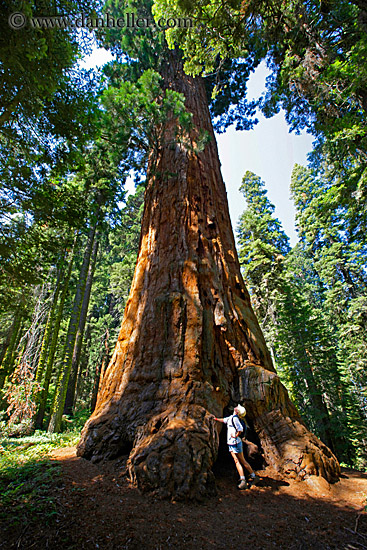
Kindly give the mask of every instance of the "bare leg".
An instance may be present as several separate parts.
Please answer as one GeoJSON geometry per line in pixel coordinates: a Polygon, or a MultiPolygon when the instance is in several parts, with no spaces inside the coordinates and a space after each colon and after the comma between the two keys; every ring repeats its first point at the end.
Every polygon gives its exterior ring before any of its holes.
{"type": "Polygon", "coordinates": [[[236,455],[238,458],[238,460],[248,473],[250,474],[254,473],[253,469],[251,467],[244,457],[243,452],[241,452],[236,455]]]}
{"type": "MultiPolygon", "coordinates": [[[[239,455],[243,453],[235,453],[231,451],[230,454],[231,454],[233,458],[238,472],[241,478],[243,478],[245,477],[243,468],[239,459],[239,455]]],[[[243,455],[242,456],[243,458],[243,455]]],[[[244,458],[243,459],[244,461],[244,458]]]]}

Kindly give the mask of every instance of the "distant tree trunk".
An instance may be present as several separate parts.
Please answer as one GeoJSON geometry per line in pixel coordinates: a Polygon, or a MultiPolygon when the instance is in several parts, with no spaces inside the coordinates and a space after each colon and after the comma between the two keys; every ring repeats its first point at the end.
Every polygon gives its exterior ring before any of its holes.
{"type": "Polygon", "coordinates": [[[322,392],[315,378],[312,366],[311,366],[307,351],[303,344],[301,334],[300,336],[305,359],[303,365],[307,387],[309,391],[310,399],[313,407],[317,413],[317,421],[320,438],[334,451],[335,447],[332,433],[330,429],[330,419],[328,410],[322,396],[322,392]]]}
{"type": "Polygon", "coordinates": [[[88,320],[86,327],[82,345],[81,354],[81,358],[79,362],[79,370],[77,378],[77,382],[75,398],[75,407],[78,399],[83,399],[83,395],[85,384],[88,380],[88,375],[87,368],[89,360],[89,357],[86,349],[87,343],[90,338],[91,332],[91,325],[88,320]]]}
{"type": "Polygon", "coordinates": [[[3,388],[7,377],[11,372],[14,365],[15,358],[15,354],[20,337],[21,327],[23,316],[23,300],[17,310],[15,314],[13,322],[8,332],[2,351],[2,356],[0,365],[0,390],[3,388]]]}
{"type": "MultiPolygon", "coordinates": [[[[49,346],[52,335],[52,331],[57,304],[61,285],[61,281],[63,274],[65,259],[64,257],[58,270],[56,284],[52,299],[52,301],[45,328],[43,336],[40,354],[37,367],[35,379],[37,383],[41,385],[43,380],[45,371],[47,358],[49,351],[49,346]]],[[[37,393],[35,397],[38,402],[41,393],[37,393]]]]}
{"type": "Polygon", "coordinates": [[[95,236],[89,265],[88,271],[80,314],[79,323],[74,346],[70,376],[66,396],[64,410],[64,414],[71,415],[73,414],[73,410],[79,364],[82,345],[90,298],[92,285],[98,250],[98,244],[97,236],[95,236]]]}
{"type": "Polygon", "coordinates": [[[86,283],[91,257],[97,223],[90,229],[79,276],[74,301],[69,323],[64,352],[63,354],[64,358],[57,385],[53,409],[48,429],[49,432],[56,433],[60,431],[66,395],[71,369],[73,354],[77,331],[79,323],[81,309],[86,283]]]}
{"type": "Polygon", "coordinates": [[[35,429],[42,429],[46,409],[46,405],[53,367],[62,316],[69,283],[72,271],[77,237],[75,237],[73,248],[70,254],[68,269],[65,277],[62,282],[62,291],[60,296],[60,300],[58,308],[52,328],[52,336],[48,352],[45,374],[42,383],[42,388],[37,398],[38,402],[38,408],[35,420],[35,429]]]}
{"type": "Polygon", "coordinates": [[[326,446],[307,430],[274,370],[265,341],[250,304],[250,299],[241,275],[229,214],[225,187],[221,176],[219,159],[202,79],[185,76],[174,52],[165,77],[166,85],[186,95],[186,108],[193,113],[196,128],[207,131],[211,139],[203,151],[197,151],[198,131],[190,132],[190,145],[173,141],[174,122],[168,127],[166,143],[160,151],[156,167],[147,184],[139,254],[131,290],[116,348],[104,378],[94,413],[84,428],[77,452],[81,456],[97,461],[129,453],[129,474],[140,489],[154,491],[162,497],[200,498],[215,493],[214,477],[211,469],[217,457],[219,443],[218,428],[211,415],[222,416],[224,408],[242,401],[260,438],[267,462],[280,470],[302,477],[309,474],[320,474],[330,480],[337,479],[339,472],[338,462],[326,446]]]}
{"type": "Polygon", "coordinates": [[[98,392],[100,387],[103,380],[104,375],[107,363],[109,360],[110,353],[109,346],[109,331],[107,326],[104,337],[104,350],[100,359],[97,364],[92,393],[91,404],[91,412],[93,412],[96,405],[98,392]]]}
{"type": "Polygon", "coordinates": [[[19,324],[20,316],[19,311],[16,311],[14,316],[13,321],[6,334],[6,336],[1,348],[0,359],[0,369],[5,356],[9,347],[16,336],[15,331],[16,333],[18,322],[19,324]]]}

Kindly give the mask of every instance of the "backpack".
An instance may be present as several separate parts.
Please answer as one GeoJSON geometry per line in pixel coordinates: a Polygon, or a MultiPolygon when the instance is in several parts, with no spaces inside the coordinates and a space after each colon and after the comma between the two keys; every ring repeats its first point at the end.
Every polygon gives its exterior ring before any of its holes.
{"type": "MultiPolygon", "coordinates": [[[[245,419],[241,418],[237,416],[238,420],[239,420],[243,430],[241,435],[240,438],[242,442],[246,444],[248,457],[252,459],[254,459],[260,452],[258,446],[254,443],[250,441],[247,440],[247,432],[249,431],[249,427],[245,419]]],[[[232,427],[236,429],[234,425],[233,418],[232,419],[232,427]]]]}
{"type": "MultiPolygon", "coordinates": [[[[240,437],[242,441],[243,440],[246,439],[247,432],[248,430],[248,426],[245,420],[240,417],[237,415],[236,415],[242,427],[242,433],[240,437]]],[[[236,428],[233,421],[233,416],[231,420],[232,424],[232,427],[236,429],[236,428]]]]}

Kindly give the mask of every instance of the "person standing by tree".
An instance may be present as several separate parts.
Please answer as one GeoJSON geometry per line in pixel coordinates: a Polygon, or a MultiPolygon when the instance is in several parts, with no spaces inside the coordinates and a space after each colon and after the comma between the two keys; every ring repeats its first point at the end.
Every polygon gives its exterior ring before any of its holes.
{"type": "Polygon", "coordinates": [[[246,409],[241,405],[237,405],[234,409],[234,414],[224,418],[214,418],[214,420],[221,422],[227,425],[227,443],[229,447],[229,451],[233,458],[238,472],[240,476],[240,482],[238,486],[239,489],[245,489],[253,484],[255,484],[260,480],[244,457],[242,441],[239,435],[244,431],[239,417],[245,417],[246,413],[246,409]],[[247,484],[244,469],[249,473],[249,485],[247,484]]]}

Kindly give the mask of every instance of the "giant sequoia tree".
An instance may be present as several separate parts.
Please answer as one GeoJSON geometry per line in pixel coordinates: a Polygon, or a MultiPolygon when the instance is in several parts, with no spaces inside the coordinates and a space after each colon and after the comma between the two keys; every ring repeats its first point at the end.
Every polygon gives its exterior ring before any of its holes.
{"type": "Polygon", "coordinates": [[[176,140],[177,122],[174,117],[168,118],[164,130],[164,138],[149,163],[139,255],[117,345],[100,390],[95,411],[85,426],[78,447],[78,455],[97,461],[129,453],[129,470],[132,478],[142,490],[154,490],[161,496],[174,496],[178,498],[200,498],[214,490],[212,467],[218,455],[219,437],[211,415],[221,416],[224,410],[239,401],[244,403],[261,442],[266,462],[285,472],[303,477],[314,473],[332,481],[338,477],[339,465],[329,449],[307,430],[276,374],[260,328],[250,304],[250,300],[241,275],[229,215],[226,193],[220,170],[220,164],[202,79],[189,77],[183,71],[179,52],[166,52],[159,68],[164,88],[184,94],[186,110],[193,115],[193,126],[184,139],[176,140]],[[200,146],[203,134],[207,136],[205,147],[200,146]]]}

